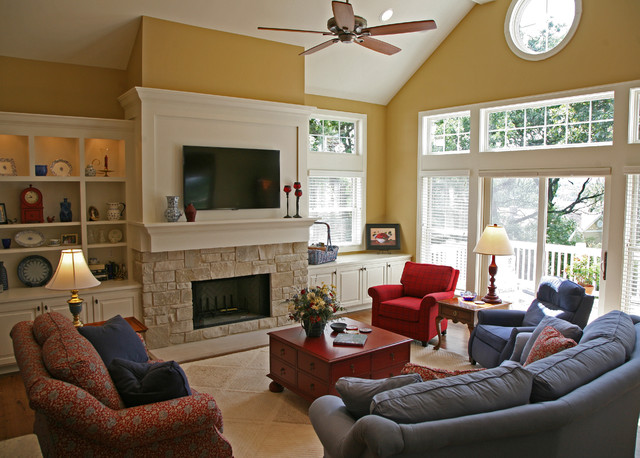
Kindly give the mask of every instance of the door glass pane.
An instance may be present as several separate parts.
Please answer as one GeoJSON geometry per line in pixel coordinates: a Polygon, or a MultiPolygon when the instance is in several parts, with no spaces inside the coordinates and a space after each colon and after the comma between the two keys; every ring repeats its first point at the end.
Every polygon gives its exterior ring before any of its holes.
{"type": "MultiPolygon", "coordinates": [[[[539,178],[494,178],[492,182],[491,197],[491,219],[488,223],[504,226],[515,252],[514,256],[504,256],[496,257],[496,263],[498,267],[496,278],[497,294],[504,300],[512,303],[512,308],[525,309],[529,306],[534,297],[537,288],[535,276],[537,247],[539,178]]],[[[479,296],[486,294],[486,292],[480,292],[479,296]]]]}
{"type": "Polygon", "coordinates": [[[545,254],[547,274],[568,278],[584,286],[588,293],[597,296],[593,310],[597,310],[597,297],[599,295],[604,201],[604,177],[568,177],[566,178],[548,178],[547,201],[547,221],[545,254]],[[590,292],[589,284],[595,288],[590,292]]]}

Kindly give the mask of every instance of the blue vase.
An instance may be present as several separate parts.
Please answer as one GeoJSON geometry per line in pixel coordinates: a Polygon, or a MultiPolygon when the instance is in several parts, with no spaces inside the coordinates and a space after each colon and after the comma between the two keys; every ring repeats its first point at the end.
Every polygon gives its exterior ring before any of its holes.
{"type": "Polygon", "coordinates": [[[60,215],[60,221],[63,222],[71,222],[72,220],[71,202],[68,202],[67,198],[64,198],[63,202],[60,202],[60,208],[61,206],[60,215]]]}

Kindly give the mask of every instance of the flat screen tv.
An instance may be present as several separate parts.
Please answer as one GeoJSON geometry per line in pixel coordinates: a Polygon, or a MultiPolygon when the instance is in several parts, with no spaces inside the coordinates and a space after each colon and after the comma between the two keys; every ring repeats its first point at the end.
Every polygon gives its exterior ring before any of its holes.
{"type": "Polygon", "coordinates": [[[183,192],[185,205],[192,203],[197,210],[242,209],[280,208],[280,152],[276,150],[216,147],[183,146],[183,192]]]}

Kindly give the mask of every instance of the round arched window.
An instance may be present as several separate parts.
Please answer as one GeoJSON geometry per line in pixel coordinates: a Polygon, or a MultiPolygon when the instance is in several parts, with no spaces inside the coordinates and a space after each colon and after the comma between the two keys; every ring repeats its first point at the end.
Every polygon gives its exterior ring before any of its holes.
{"type": "Polygon", "coordinates": [[[577,28],[580,18],[582,5],[581,0],[513,0],[509,8],[505,23],[505,35],[510,48],[515,54],[524,59],[531,60],[543,60],[559,52],[569,41],[577,28]]]}

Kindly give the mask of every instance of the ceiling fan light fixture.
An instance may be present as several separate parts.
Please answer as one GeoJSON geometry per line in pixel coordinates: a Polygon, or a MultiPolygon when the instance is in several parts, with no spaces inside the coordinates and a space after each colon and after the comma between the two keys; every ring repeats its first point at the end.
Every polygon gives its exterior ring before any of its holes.
{"type": "Polygon", "coordinates": [[[388,8],[381,13],[379,17],[382,22],[386,22],[386,21],[390,20],[394,13],[393,9],[392,8],[388,8]]]}

